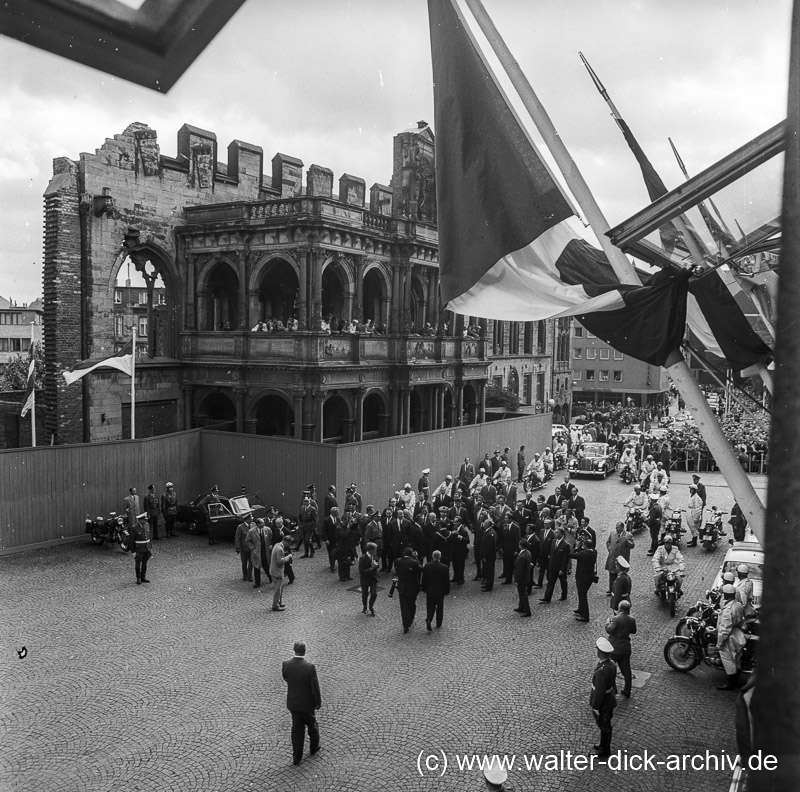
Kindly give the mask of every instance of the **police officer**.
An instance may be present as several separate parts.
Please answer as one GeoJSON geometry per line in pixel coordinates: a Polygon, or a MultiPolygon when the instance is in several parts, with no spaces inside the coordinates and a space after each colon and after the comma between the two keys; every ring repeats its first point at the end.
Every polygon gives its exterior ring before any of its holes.
{"type": "Polygon", "coordinates": [[[612,722],[613,712],[616,705],[616,684],[617,666],[610,656],[614,651],[614,647],[606,637],[599,637],[596,642],[598,662],[594,670],[590,700],[590,704],[596,722],[600,730],[600,742],[593,746],[600,758],[608,758],[611,753],[612,722]]]}
{"type": "Polygon", "coordinates": [[[150,533],[147,513],[143,512],[136,517],[136,523],[131,529],[131,540],[134,544],[136,581],[137,585],[150,582],[146,577],[148,561],[152,555],[152,547],[150,539],[150,533]]]}
{"type": "Polygon", "coordinates": [[[731,584],[727,584],[722,587],[723,600],[717,620],[717,647],[726,675],[726,682],[717,686],[717,690],[735,690],[738,686],[739,671],[738,666],[741,652],[746,642],[746,636],[742,629],[744,622],[744,610],[741,604],[736,598],[736,588],[731,584]]]}
{"type": "Polygon", "coordinates": [[[174,529],[175,522],[178,509],[178,498],[172,482],[167,482],[165,486],[165,492],[161,495],[160,507],[165,519],[165,529],[167,537],[176,537],[174,529]]]}
{"type": "Polygon", "coordinates": [[[147,514],[153,540],[159,540],[158,527],[160,508],[159,499],[155,491],[155,484],[150,484],[147,488],[147,492],[144,498],[144,509],[147,514]]]}

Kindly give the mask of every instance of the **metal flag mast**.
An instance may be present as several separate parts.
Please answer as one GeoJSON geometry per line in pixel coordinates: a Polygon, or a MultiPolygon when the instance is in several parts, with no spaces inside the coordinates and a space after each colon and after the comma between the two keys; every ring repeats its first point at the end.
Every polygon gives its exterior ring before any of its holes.
{"type": "Polygon", "coordinates": [[[31,409],[30,407],[31,417],[31,443],[32,447],[36,447],[37,442],[36,437],[36,416],[35,393],[35,358],[34,354],[35,334],[35,321],[31,321],[31,359],[29,362],[29,369],[32,369],[34,382],[33,383],[31,409]]]}
{"type": "Polygon", "coordinates": [[[132,440],[136,438],[135,431],[135,368],[136,360],[137,338],[137,329],[135,324],[132,328],[131,377],[130,398],[131,396],[131,420],[130,427],[132,440]]]}
{"type": "MultiPolygon", "coordinates": [[[[641,285],[633,265],[619,248],[612,244],[605,233],[610,227],[542,104],[485,10],[481,0],[464,0],[507,74],[513,86],[555,160],[567,184],[595,234],[620,282],[624,284],[641,285]]],[[[722,430],[679,349],[675,349],[665,362],[665,367],[695,419],[702,436],[736,499],[751,528],[763,546],[765,537],[765,508],[755,491],[749,478],[741,467],[722,430]]],[[[455,0],[450,0],[457,14],[462,15],[455,0]]]]}

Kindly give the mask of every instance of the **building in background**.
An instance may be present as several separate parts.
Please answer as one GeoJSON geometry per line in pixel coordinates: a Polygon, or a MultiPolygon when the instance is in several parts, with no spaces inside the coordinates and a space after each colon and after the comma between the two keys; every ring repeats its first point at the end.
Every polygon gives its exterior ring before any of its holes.
{"type": "Polygon", "coordinates": [[[31,336],[31,323],[33,323],[34,335],[34,341],[38,343],[42,342],[42,318],[43,312],[42,301],[38,299],[28,304],[18,305],[13,299],[0,296],[0,372],[4,369],[5,365],[13,358],[20,354],[27,355],[29,348],[31,336]]]}
{"type": "Polygon", "coordinates": [[[665,369],[645,363],[615,350],[602,340],[593,335],[576,320],[572,320],[572,374],[573,396],[575,403],[614,404],[620,403],[625,406],[654,407],[664,405],[669,389],[669,378],[665,369]]]}
{"type": "Polygon", "coordinates": [[[240,432],[287,436],[320,442],[343,442],[443,428],[484,421],[487,381],[512,390],[535,409],[569,415],[569,320],[529,323],[495,322],[445,313],[439,295],[434,136],[425,121],[394,136],[392,178],[369,188],[361,177],[343,173],[335,184],[331,170],[279,152],[272,159],[268,176],[261,147],[233,140],[222,163],[214,133],[186,125],[178,131],[177,157],[162,156],[156,132],[138,122],[75,161],[58,157],[45,197],[44,312],[48,431],[60,443],[118,439],[130,435],[130,379],[113,370],[99,370],[68,387],[60,374],[86,359],[101,359],[119,351],[137,327],[136,436],[145,436],[216,424],[240,432]]]}

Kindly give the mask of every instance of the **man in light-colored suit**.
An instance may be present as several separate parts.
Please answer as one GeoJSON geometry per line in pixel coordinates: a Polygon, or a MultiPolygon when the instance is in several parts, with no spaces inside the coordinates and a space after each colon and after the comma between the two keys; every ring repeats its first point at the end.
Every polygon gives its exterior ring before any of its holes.
{"type": "Polygon", "coordinates": [[[129,529],[137,525],[137,518],[142,510],[140,507],[140,498],[135,487],[131,487],[128,494],[124,499],[124,509],[129,529]]]}
{"type": "Polygon", "coordinates": [[[287,707],[292,715],[292,727],[291,734],[294,766],[302,761],[306,727],[308,730],[311,755],[320,751],[318,724],[314,712],[321,707],[321,695],[315,665],[305,660],[306,646],[304,642],[294,642],[294,657],[282,663],[282,675],[287,684],[287,707]]]}
{"type": "Polygon", "coordinates": [[[281,611],[286,608],[282,603],[282,593],[284,582],[284,565],[292,561],[292,554],[288,553],[289,545],[289,537],[285,536],[283,539],[275,544],[272,550],[269,571],[273,581],[274,587],[274,591],[272,611],[281,611]]]}

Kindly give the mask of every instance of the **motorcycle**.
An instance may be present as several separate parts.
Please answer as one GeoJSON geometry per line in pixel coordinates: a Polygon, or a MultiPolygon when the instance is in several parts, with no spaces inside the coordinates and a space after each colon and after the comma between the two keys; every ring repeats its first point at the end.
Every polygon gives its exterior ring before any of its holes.
{"type": "Polygon", "coordinates": [[[626,485],[630,485],[636,478],[636,472],[634,468],[630,465],[627,464],[621,467],[620,473],[620,477],[626,485]]]}
{"type": "Polygon", "coordinates": [[[87,514],[85,522],[85,532],[90,534],[93,544],[100,546],[105,542],[112,544],[118,543],[124,552],[130,551],[132,544],[129,530],[123,517],[115,512],[110,512],[108,518],[98,516],[92,521],[87,514]]]}
{"type": "MultiPolygon", "coordinates": [[[[702,623],[708,626],[715,627],[719,613],[722,597],[721,589],[713,589],[706,592],[707,601],[698,600],[695,606],[688,609],[685,616],[680,619],[676,626],[676,635],[691,636],[697,628],[698,623],[702,623]]],[[[759,635],[760,622],[757,614],[745,619],[742,629],[748,634],[759,635]]]]}
{"type": "Polygon", "coordinates": [[[629,508],[625,528],[627,532],[636,533],[644,529],[646,526],[644,515],[641,509],[634,507],[629,508]]]}
{"type": "MultiPolygon", "coordinates": [[[[691,635],[675,635],[666,642],[663,652],[665,660],[674,670],[686,673],[692,670],[702,662],[714,668],[722,669],[722,664],[716,644],[717,638],[716,627],[696,618],[691,635]]],[[[758,636],[749,633],[740,657],[740,670],[745,673],[752,673],[756,667],[758,636]]]]}
{"type": "Polygon", "coordinates": [[[672,571],[662,571],[657,585],[656,592],[658,596],[669,604],[671,618],[675,616],[677,599],[683,595],[678,586],[678,574],[672,571]]]}
{"type": "Polygon", "coordinates": [[[679,509],[675,509],[666,521],[664,525],[664,529],[661,534],[658,542],[663,545],[663,539],[664,535],[668,534],[672,535],[675,547],[680,547],[682,542],[682,538],[685,531],[682,521],[683,510],[679,509]]]}
{"type": "Polygon", "coordinates": [[[562,470],[566,469],[567,465],[567,456],[562,453],[554,453],[555,470],[562,470]]]}
{"type": "Polygon", "coordinates": [[[722,518],[727,512],[720,511],[715,507],[711,507],[711,518],[699,530],[698,540],[707,551],[712,551],[718,546],[720,539],[726,535],[723,526],[723,522],[722,518]]]}

